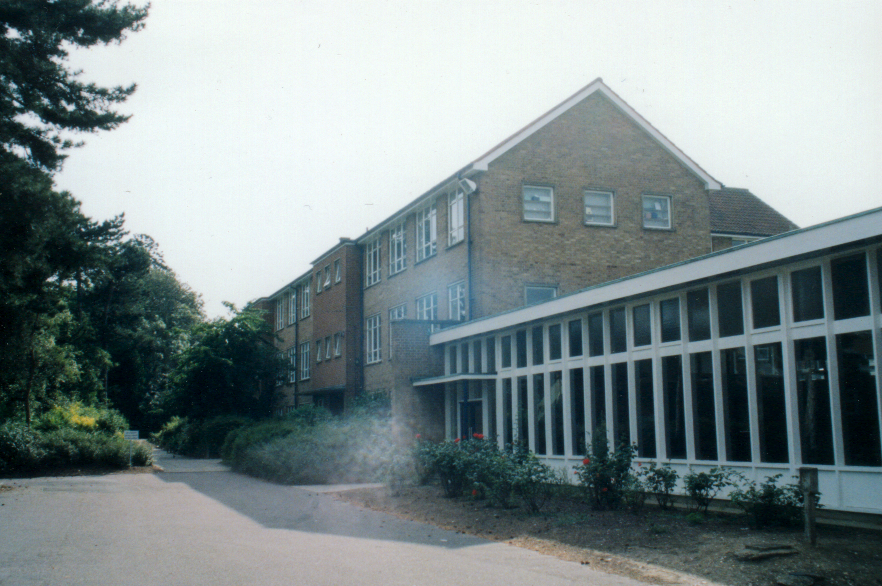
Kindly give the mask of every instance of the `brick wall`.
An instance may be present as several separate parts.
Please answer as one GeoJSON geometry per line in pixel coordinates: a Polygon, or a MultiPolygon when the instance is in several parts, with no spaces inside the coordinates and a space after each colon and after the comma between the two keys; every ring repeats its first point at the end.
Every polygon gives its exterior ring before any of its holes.
{"type": "Polygon", "coordinates": [[[412,384],[412,380],[443,375],[443,354],[440,348],[428,346],[430,327],[424,322],[413,320],[397,321],[392,324],[392,356],[389,361],[392,373],[388,389],[391,393],[393,414],[397,422],[406,434],[420,433],[427,437],[443,437],[443,384],[415,389],[412,384]]]}

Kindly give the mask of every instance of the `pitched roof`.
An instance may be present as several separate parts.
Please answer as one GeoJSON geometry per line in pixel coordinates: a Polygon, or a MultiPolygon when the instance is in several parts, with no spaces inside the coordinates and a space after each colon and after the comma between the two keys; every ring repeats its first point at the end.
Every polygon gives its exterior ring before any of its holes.
{"type": "Polygon", "coordinates": [[[769,236],[795,230],[799,227],[746,189],[724,187],[718,190],[709,190],[710,218],[711,232],[719,234],[734,234],[750,236],[769,236]]]}

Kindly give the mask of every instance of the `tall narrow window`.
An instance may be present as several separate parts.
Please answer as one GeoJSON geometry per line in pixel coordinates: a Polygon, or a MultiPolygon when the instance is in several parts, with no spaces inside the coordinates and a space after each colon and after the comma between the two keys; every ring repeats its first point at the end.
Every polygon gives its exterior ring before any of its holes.
{"type": "Polygon", "coordinates": [[[590,386],[590,403],[592,407],[591,433],[594,438],[603,430],[604,434],[607,428],[605,373],[604,366],[594,366],[589,368],[590,386]]]}
{"type": "Polygon", "coordinates": [[[289,325],[295,323],[297,319],[297,289],[295,288],[290,292],[289,297],[288,320],[289,325]]]}
{"type": "Polygon", "coordinates": [[[544,363],[544,355],[543,332],[542,326],[536,326],[532,328],[531,336],[532,348],[532,365],[539,365],[544,363]]]}
{"type": "Polygon", "coordinates": [[[517,368],[522,368],[527,366],[527,334],[526,330],[521,330],[516,333],[515,339],[516,351],[516,364],[517,368]]]}
{"type": "Polygon", "coordinates": [[[834,315],[836,320],[840,320],[869,315],[869,295],[866,260],[864,252],[846,257],[837,259],[831,262],[831,277],[833,288],[833,295],[834,315]]]}
{"type": "Polygon", "coordinates": [[[616,353],[625,352],[627,348],[626,321],[626,315],[625,308],[618,308],[609,311],[610,329],[611,352],[616,353]]]}
{"type": "Polygon", "coordinates": [[[795,271],[791,274],[791,284],[793,311],[793,318],[795,322],[822,319],[824,314],[821,266],[795,271]]]}
{"type": "Polygon", "coordinates": [[[751,439],[749,419],[749,411],[746,369],[746,357],[744,348],[735,348],[721,351],[722,381],[722,391],[725,417],[726,459],[730,461],[751,461],[751,439]]]}
{"type": "Polygon", "coordinates": [[[604,348],[603,315],[600,311],[588,316],[588,330],[589,356],[602,356],[605,352],[604,348]]]}
{"type": "Polygon", "coordinates": [[[549,348],[549,360],[560,360],[562,357],[562,341],[561,324],[553,324],[548,326],[549,348]]]}
{"type": "Polygon", "coordinates": [[[653,370],[651,359],[639,360],[634,362],[635,372],[636,406],[637,416],[637,455],[641,457],[652,458],[656,457],[655,418],[654,407],[653,370]]]}
{"type": "Polygon", "coordinates": [[[523,219],[526,221],[540,221],[549,222],[554,221],[553,189],[551,187],[523,186],[523,219]]]}
{"type": "Polygon", "coordinates": [[[629,402],[628,379],[628,363],[618,363],[611,366],[612,371],[613,419],[614,427],[613,434],[615,446],[630,444],[630,425],[629,402]]]}
{"type": "Polygon", "coordinates": [[[836,335],[836,339],[839,368],[839,384],[842,430],[846,465],[855,466],[882,466],[882,452],[880,452],[880,434],[876,388],[876,363],[874,359],[872,337],[870,331],[863,331],[836,335]]]}
{"type": "Polygon", "coordinates": [[[680,355],[662,357],[662,381],[663,389],[662,404],[664,409],[665,437],[666,451],[668,459],[687,459],[686,444],[685,415],[682,360],[680,355]]]}
{"type": "Polygon", "coordinates": [[[781,342],[754,346],[754,364],[757,400],[757,412],[759,435],[760,458],[762,462],[777,463],[789,463],[787,426],[785,412],[785,396],[782,353],[781,342]]]}
{"type": "Polygon", "coordinates": [[[525,448],[529,448],[529,410],[528,381],[526,376],[521,376],[517,378],[517,420],[516,441],[525,448]]]}
{"type": "Polygon", "coordinates": [[[284,328],[286,323],[285,313],[286,304],[284,298],[280,298],[276,300],[275,309],[275,329],[280,330],[284,328]]]}
{"type": "Polygon", "coordinates": [[[710,351],[690,354],[692,393],[693,437],[695,448],[695,456],[697,460],[718,460],[716,433],[716,423],[712,355],[710,351]]]}
{"type": "Polygon", "coordinates": [[[834,459],[831,410],[826,342],[824,337],[797,340],[794,342],[797,380],[797,399],[799,414],[799,425],[802,453],[802,463],[808,464],[831,465],[835,463],[834,459]]]}
{"type": "Polygon", "coordinates": [[[582,321],[579,319],[569,321],[568,325],[569,341],[569,356],[571,357],[582,356],[583,352],[582,331],[582,321]]]}
{"type": "Polygon", "coordinates": [[[585,435],[585,404],[584,381],[584,372],[582,368],[570,369],[570,407],[572,442],[572,453],[577,456],[587,454],[585,435]]]}
{"type": "Polygon", "coordinates": [[[448,286],[449,310],[448,316],[450,320],[463,321],[466,319],[466,297],[465,282],[463,281],[448,286]]]}
{"type": "Polygon", "coordinates": [[[302,286],[300,291],[301,305],[301,310],[300,317],[305,318],[310,316],[310,311],[311,307],[310,302],[310,297],[311,287],[308,281],[302,286]]]}
{"type": "Polygon", "coordinates": [[[323,360],[323,343],[322,339],[318,339],[315,344],[316,350],[316,362],[319,363],[323,360]]]}
{"type": "Polygon", "coordinates": [[[331,269],[330,265],[326,265],[324,269],[324,288],[330,288],[332,284],[331,281],[331,269]]]}
{"type": "Polygon", "coordinates": [[[717,297],[719,336],[724,337],[739,335],[744,333],[743,307],[742,300],[741,283],[738,281],[717,285],[717,297]]]}
{"type": "Polygon", "coordinates": [[[471,371],[475,373],[481,373],[485,371],[483,371],[482,348],[482,344],[480,340],[475,340],[472,345],[472,353],[473,367],[471,371]]]}
{"type": "Polygon", "coordinates": [[[332,355],[332,339],[330,335],[325,338],[325,360],[331,359],[332,355]]]}
{"type": "Polygon", "coordinates": [[[534,431],[535,445],[533,451],[538,455],[547,455],[546,434],[545,386],[544,374],[534,374],[533,379],[534,419],[535,424],[534,431]]]}
{"type": "Polygon", "coordinates": [[[503,424],[503,439],[504,445],[512,445],[514,440],[513,431],[512,404],[512,381],[509,377],[502,380],[502,402],[503,424]]]}
{"type": "Polygon", "coordinates": [[[495,339],[496,338],[491,337],[486,339],[486,358],[487,356],[486,364],[487,364],[485,372],[495,373],[496,371],[495,339]]]}
{"type": "Polygon", "coordinates": [[[475,372],[470,368],[469,353],[469,345],[466,343],[460,346],[461,368],[461,372],[475,372]]]}
{"type": "Polygon", "coordinates": [[[380,253],[381,249],[381,240],[378,238],[366,244],[365,249],[365,258],[364,262],[365,268],[365,286],[368,287],[380,281],[381,277],[380,253]]]}
{"type": "Polygon", "coordinates": [[[670,229],[672,225],[671,222],[671,198],[664,196],[643,196],[643,227],[653,229],[670,229]]]}
{"type": "Polygon", "coordinates": [[[659,304],[661,327],[661,342],[668,342],[679,341],[681,338],[680,325],[680,303],[679,298],[674,298],[661,301],[659,304]]]}
{"type": "Polygon", "coordinates": [[[315,275],[316,283],[316,292],[317,294],[322,292],[323,288],[323,284],[322,273],[320,269],[319,271],[317,271],[315,275]]]}
{"type": "Polygon", "coordinates": [[[301,361],[300,366],[300,380],[308,380],[310,377],[310,369],[311,365],[310,358],[310,342],[303,342],[300,347],[300,357],[301,361]]]}
{"type": "Polygon", "coordinates": [[[381,358],[381,338],[380,315],[376,314],[366,319],[365,324],[365,335],[366,363],[371,364],[380,362],[381,358]]]}
{"type": "Polygon", "coordinates": [[[758,329],[780,325],[780,316],[777,277],[773,276],[751,281],[751,306],[753,313],[753,325],[754,329],[758,329]]]}
{"type": "Polygon", "coordinates": [[[287,351],[287,383],[295,383],[297,379],[297,370],[296,347],[292,345],[287,351]]]}
{"type": "Polygon", "coordinates": [[[405,222],[403,221],[391,228],[389,234],[390,235],[389,242],[390,247],[389,254],[390,263],[389,274],[392,275],[401,272],[406,268],[406,241],[405,222]]]}
{"type": "Polygon", "coordinates": [[[464,239],[464,196],[462,190],[458,190],[448,195],[448,218],[449,238],[448,245],[456,244],[464,239]]]}
{"type": "Polygon", "coordinates": [[[342,279],[341,260],[337,258],[334,262],[334,283],[340,283],[342,279]]]}
{"type": "Polygon", "coordinates": [[[593,191],[584,191],[584,221],[586,225],[597,225],[612,226],[614,222],[613,194],[609,192],[593,191]]]}
{"type": "Polygon", "coordinates": [[[565,444],[563,414],[562,373],[559,371],[550,372],[549,400],[551,411],[551,423],[552,455],[559,455],[561,456],[565,454],[565,444]]]}
{"type": "Polygon", "coordinates": [[[633,324],[634,346],[646,346],[652,344],[651,329],[651,313],[649,304],[644,304],[633,308],[633,324]]]}
{"type": "Polygon", "coordinates": [[[500,358],[501,362],[501,368],[506,369],[512,367],[512,339],[510,335],[501,336],[500,350],[501,356],[500,358]]]}
{"type": "Polygon", "coordinates": [[[418,320],[422,320],[433,321],[437,320],[437,293],[431,293],[421,297],[416,300],[416,316],[418,320]]]}
{"type": "Polygon", "coordinates": [[[417,252],[416,257],[418,262],[434,255],[437,250],[437,212],[434,204],[432,204],[416,213],[417,241],[417,252]]]}
{"type": "Polygon", "coordinates": [[[697,341],[706,340],[710,338],[710,319],[709,296],[708,289],[705,288],[687,292],[687,310],[689,341],[697,341]]]}
{"type": "Polygon", "coordinates": [[[342,333],[335,333],[334,336],[334,357],[340,357],[342,353],[342,340],[343,336],[342,333]]]}

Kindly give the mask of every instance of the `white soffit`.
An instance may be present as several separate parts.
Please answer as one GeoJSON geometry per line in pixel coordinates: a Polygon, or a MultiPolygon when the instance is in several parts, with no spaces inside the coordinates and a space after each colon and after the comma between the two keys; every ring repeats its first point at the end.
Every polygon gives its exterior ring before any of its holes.
{"type": "Polygon", "coordinates": [[[882,207],[860,214],[735,247],[602,285],[597,286],[543,303],[463,324],[431,335],[429,344],[436,345],[518,326],[532,321],[539,320],[626,298],[642,295],[650,295],[659,290],[680,286],[699,280],[708,279],[734,271],[743,271],[769,263],[780,263],[791,257],[822,252],[831,248],[871,238],[882,236],[882,207]]]}
{"type": "Polygon", "coordinates": [[[685,166],[705,182],[706,188],[710,190],[721,190],[721,184],[712,177],[616,94],[598,78],[571,97],[491,150],[473,163],[473,168],[477,170],[486,171],[490,163],[548,124],[593,93],[599,91],[609,99],[685,166]]]}

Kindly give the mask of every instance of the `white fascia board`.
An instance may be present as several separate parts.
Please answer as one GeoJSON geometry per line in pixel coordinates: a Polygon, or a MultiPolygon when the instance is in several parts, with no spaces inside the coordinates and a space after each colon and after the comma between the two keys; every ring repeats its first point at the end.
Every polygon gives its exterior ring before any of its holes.
{"type": "Polygon", "coordinates": [[[882,236],[882,207],[861,214],[745,244],[679,263],[597,286],[543,303],[466,323],[430,335],[430,346],[486,334],[590,307],[631,297],[652,295],[657,291],[738,271],[743,271],[771,263],[780,263],[792,257],[822,252],[830,248],[882,236]]]}
{"type": "Polygon", "coordinates": [[[609,99],[661,145],[704,182],[708,190],[719,190],[723,186],[713,178],[608,87],[601,79],[597,79],[558,106],[523,129],[473,163],[472,168],[486,172],[490,163],[525,140],[596,91],[600,92],[609,99]]]}

